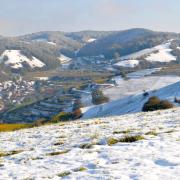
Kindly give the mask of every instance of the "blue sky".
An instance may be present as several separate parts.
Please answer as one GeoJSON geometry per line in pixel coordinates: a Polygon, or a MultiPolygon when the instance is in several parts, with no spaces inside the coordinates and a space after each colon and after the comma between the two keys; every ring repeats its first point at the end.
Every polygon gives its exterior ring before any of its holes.
{"type": "Polygon", "coordinates": [[[179,7],[180,9],[180,0],[107,0],[0,0],[1,9],[0,14],[0,34],[11,36],[46,30],[74,31],[85,30],[119,30],[137,27],[147,28],[155,30],[180,32],[180,24],[179,20],[180,14],[179,7]]]}

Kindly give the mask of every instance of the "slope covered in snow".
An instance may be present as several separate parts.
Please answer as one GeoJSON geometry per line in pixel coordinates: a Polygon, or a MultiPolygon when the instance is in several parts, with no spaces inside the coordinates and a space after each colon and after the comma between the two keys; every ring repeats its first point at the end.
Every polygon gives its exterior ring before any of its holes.
{"type": "Polygon", "coordinates": [[[148,74],[148,72],[142,71],[138,71],[140,72],[136,72],[128,74],[129,80],[125,80],[119,76],[113,78],[116,82],[117,85],[115,86],[103,89],[103,93],[111,99],[109,100],[115,100],[132,95],[139,94],[141,94],[144,90],[147,91],[151,91],[156,90],[169,85],[180,81],[180,77],[176,76],[151,76],[143,77],[142,74],[148,74]]]}
{"type": "Polygon", "coordinates": [[[114,101],[104,104],[96,106],[88,107],[82,109],[84,114],[83,117],[84,119],[88,118],[103,117],[117,115],[121,115],[130,113],[139,112],[141,111],[144,104],[148,99],[151,96],[158,96],[159,98],[164,100],[165,99],[170,101],[173,102],[175,97],[180,98],[180,82],[177,82],[177,83],[164,87],[158,90],[150,91],[148,97],[144,97],[142,93],[133,95],[114,101]]]}
{"type": "Polygon", "coordinates": [[[67,69],[69,66],[72,59],[62,54],[61,55],[59,58],[60,61],[63,69],[67,69]]]}
{"type": "Polygon", "coordinates": [[[171,40],[168,41],[168,42],[161,44],[152,48],[145,49],[128,55],[121,57],[121,62],[116,63],[115,66],[132,67],[127,64],[130,64],[130,62],[136,61],[136,62],[133,67],[137,66],[139,64],[138,62],[143,60],[144,59],[150,62],[166,62],[176,61],[177,58],[173,55],[171,53],[172,49],[170,48],[171,42],[171,40]],[[124,64],[123,62],[124,60],[124,64]]]}
{"type": "Polygon", "coordinates": [[[22,130],[16,132],[0,133],[0,179],[6,180],[13,179],[61,179],[98,180],[120,179],[127,180],[131,179],[146,180],[156,180],[160,179],[171,180],[178,180],[180,176],[180,156],[179,152],[180,146],[180,108],[165,111],[161,111],[145,113],[141,113],[124,116],[103,118],[84,121],[80,120],[75,122],[70,122],[30,129],[22,130]],[[142,139],[135,142],[121,142],[121,140],[129,136],[140,136],[142,139]],[[117,141],[112,144],[112,139],[116,139],[117,141]]]}
{"type": "Polygon", "coordinates": [[[170,45],[171,43],[169,42],[155,47],[154,46],[155,52],[153,52],[146,57],[145,59],[148,61],[152,61],[165,62],[175,61],[176,59],[176,57],[175,56],[171,54],[172,49],[170,49],[170,45]]]}
{"type": "Polygon", "coordinates": [[[139,63],[139,61],[137,60],[124,60],[119,62],[115,65],[117,66],[126,67],[132,68],[138,65],[139,63]]]}
{"type": "Polygon", "coordinates": [[[45,66],[45,64],[41,61],[35,57],[29,58],[24,55],[19,51],[21,50],[6,50],[6,52],[5,50],[1,56],[1,59],[3,59],[5,64],[9,66],[14,69],[19,69],[24,67],[24,63],[25,63],[31,67],[32,69],[35,68],[41,68],[45,66]]]}
{"type": "Polygon", "coordinates": [[[59,59],[62,64],[67,63],[69,63],[71,60],[72,59],[62,54],[61,55],[59,58],[59,59]]]}

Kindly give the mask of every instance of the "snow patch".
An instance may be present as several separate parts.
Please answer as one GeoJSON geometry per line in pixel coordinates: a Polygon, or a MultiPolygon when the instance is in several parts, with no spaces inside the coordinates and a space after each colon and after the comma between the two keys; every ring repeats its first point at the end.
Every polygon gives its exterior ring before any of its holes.
{"type": "Polygon", "coordinates": [[[47,41],[49,42],[46,43],[56,46],[56,43],[52,42],[47,41]]]}
{"type": "Polygon", "coordinates": [[[38,39],[34,39],[33,41],[40,42],[45,42],[52,45],[56,46],[56,43],[54,42],[48,41],[47,39],[43,38],[36,38],[38,39]]]}
{"type": "Polygon", "coordinates": [[[1,60],[2,59],[5,57],[9,58],[5,61],[5,64],[15,69],[19,69],[24,67],[23,64],[23,63],[27,63],[32,69],[35,68],[41,68],[45,66],[45,64],[41,61],[35,57],[32,57],[32,59],[28,58],[24,55],[22,54],[20,50],[5,50],[1,56],[1,60]]]}
{"type": "Polygon", "coordinates": [[[37,81],[38,80],[46,81],[49,80],[49,77],[36,77],[37,81]]]}
{"type": "Polygon", "coordinates": [[[91,43],[96,41],[98,39],[92,38],[91,38],[87,40],[87,43],[91,43]]]}
{"type": "Polygon", "coordinates": [[[61,55],[59,58],[60,61],[63,69],[68,69],[69,66],[72,59],[62,54],[61,55]]]}
{"type": "Polygon", "coordinates": [[[61,55],[59,58],[59,59],[62,64],[67,63],[69,63],[71,60],[72,59],[62,54],[61,55]]]}
{"type": "Polygon", "coordinates": [[[139,63],[139,61],[137,60],[123,60],[125,61],[121,61],[114,65],[117,65],[115,66],[127,67],[132,68],[138,65],[139,63]]]}

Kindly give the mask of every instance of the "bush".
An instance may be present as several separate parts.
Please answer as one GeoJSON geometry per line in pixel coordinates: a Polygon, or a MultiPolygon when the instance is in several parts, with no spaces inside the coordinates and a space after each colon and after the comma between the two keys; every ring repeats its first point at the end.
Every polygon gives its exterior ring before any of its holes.
{"type": "Polygon", "coordinates": [[[92,95],[92,103],[96,105],[97,105],[108,102],[109,100],[109,98],[105,96],[104,95],[102,91],[98,90],[93,90],[92,95]]]}
{"type": "Polygon", "coordinates": [[[45,125],[47,121],[46,119],[42,118],[37,120],[33,123],[33,126],[38,126],[36,127],[40,126],[45,125]]]}
{"type": "Polygon", "coordinates": [[[82,115],[81,109],[76,109],[75,111],[71,112],[62,112],[55,116],[54,116],[50,122],[55,123],[57,123],[61,121],[68,121],[77,119],[81,117],[82,115]]]}
{"type": "Polygon", "coordinates": [[[69,112],[62,112],[52,118],[51,122],[56,123],[60,122],[61,121],[68,121],[73,119],[73,114],[69,112]]]}
{"type": "Polygon", "coordinates": [[[170,102],[166,100],[161,100],[157,97],[154,96],[154,97],[149,98],[149,99],[144,105],[142,109],[142,111],[146,112],[148,111],[152,111],[164,109],[168,109],[173,108],[173,104],[170,102]]]}
{"type": "Polygon", "coordinates": [[[81,117],[82,115],[81,109],[78,109],[74,110],[73,114],[72,112],[73,118],[73,119],[77,119],[81,117]]]}
{"type": "Polygon", "coordinates": [[[107,144],[110,146],[111,146],[120,142],[121,143],[131,143],[141,140],[145,139],[144,138],[144,137],[140,135],[127,135],[121,138],[122,139],[111,138],[107,140],[107,144]]]}
{"type": "Polygon", "coordinates": [[[119,142],[126,143],[130,143],[135,142],[141,140],[145,139],[144,138],[144,137],[140,135],[136,135],[134,136],[126,136],[123,138],[119,140],[119,142]]]}

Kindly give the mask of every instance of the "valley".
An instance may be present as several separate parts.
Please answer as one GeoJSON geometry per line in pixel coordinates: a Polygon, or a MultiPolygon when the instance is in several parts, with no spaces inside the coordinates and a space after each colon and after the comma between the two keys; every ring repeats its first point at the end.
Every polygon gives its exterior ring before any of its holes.
{"type": "Polygon", "coordinates": [[[0,0],[1,4],[0,19],[0,164],[0,180],[180,180],[180,31],[180,24],[178,20],[180,3],[178,0],[170,1],[156,0],[152,1],[118,0],[77,0],[0,0]]]}
{"type": "MultiPolygon", "coordinates": [[[[134,98],[141,96],[145,92],[149,92],[150,96],[155,95],[155,91],[180,81],[179,75],[180,43],[180,38],[179,34],[150,31],[150,30],[137,28],[118,32],[114,31],[108,32],[90,31],[86,31],[74,33],[50,32],[40,32],[12,38],[1,37],[0,44],[1,59],[0,64],[1,68],[0,101],[0,122],[7,123],[32,123],[41,119],[48,121],[54,116],[61,112],[72,112],[74,102],[78,100],[82,105],[83,118],[101,117],[110,114],[105,112],[107,108],[111,113],[111,106],[115,108],[122,107],[126,108],[126,104],[118,104],[117,102],[125,101],[129,102],[134,101],[134,98]],[[95,90],[100,90],[108,100],[105,105],[94,105],[92,102],[92,92],[95,90]],[[117,107],[113,105],[115,103],[117,107]]],[[[129,109],[118,111],[121,114],[140,111],[142,104],[137,110],[129,109]]],[[[144,103],[146,99],[141,102],[144,103]]]]}

